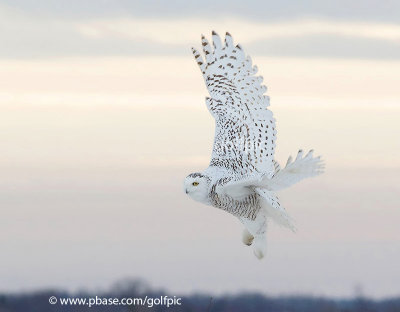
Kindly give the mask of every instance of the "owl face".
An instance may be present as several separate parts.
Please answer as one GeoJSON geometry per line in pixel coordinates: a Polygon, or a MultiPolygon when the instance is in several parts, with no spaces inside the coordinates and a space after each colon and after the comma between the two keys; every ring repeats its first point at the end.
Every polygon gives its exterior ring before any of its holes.
{"type": "Polygon", "coordinates": [[[208,201],[208,185],[209,183],[207,177],[200,173],[192,173],[185,178],[184,185],[184,190],[186,194],[187,194],[193,199],[200,202],[205,203],[208,201]]]}

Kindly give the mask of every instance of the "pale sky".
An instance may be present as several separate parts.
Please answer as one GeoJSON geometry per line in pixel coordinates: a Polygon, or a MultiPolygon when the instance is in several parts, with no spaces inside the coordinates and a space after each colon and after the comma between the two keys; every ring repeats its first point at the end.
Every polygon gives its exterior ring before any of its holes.
{"type": "MultiPolygon", "coordinates": [[[[269,294],[311,294],[331,296],[352,296],[356,285],[362,285],[365,294],[378,298],[400,294],[400,217],[399,202],[400,144],[399,136],[400,90],[400,21],[393,13],[396,3],[379,6],[380,18],[371,13],[378,3],[356,1],[345,13],[323,1],[309,1],[296,11],[287,3],[275,4],[263,19],[258,10],[239,9],[236,2],[224,2],[228,10],[207,15],[204,6],[196,12],[194,4],[165,6],[161,3],[153,9],[135,1],[71,2],[68,7],[55,6],[53,2],[5,1],[0,7],[0,37],[4,43],[0,53],[0,200],[2,214],[0,225],[0,247],[2,251],[0,292],[56,287],[74,290],[104,288],[121,277],[139,277],[174,294],[196,291],[224,293],[254,290],[269,294]],[[227,29],[251,56],[266,84],[277,123],[278,137],[276,159],[283,163],[300,148],[313,149],[327,161],[327,173],[279,193],[282,203],[296,221],[299,231],[295,235],[272,224],[269,233],[267,258],[260,263],[240,241],[241,224],[228,214],[192,201],[182,192],[182,182],[186,174],[206,168],[211,153],[214,125],[203,101],[208,92],[190,52],[191,45],[200,47],[200,33],[209,34],[213,28],[222,35],[227,29]]],[[[262,1],[253,4],[265,7],[262,1]]]]}

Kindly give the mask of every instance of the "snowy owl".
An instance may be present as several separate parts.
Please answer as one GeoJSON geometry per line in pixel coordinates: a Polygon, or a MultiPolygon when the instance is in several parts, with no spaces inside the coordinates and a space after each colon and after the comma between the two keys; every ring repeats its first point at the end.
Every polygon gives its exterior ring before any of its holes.
{"type": "Polygon", "coordinates": [[[253,246],[255,256],[260,259],[264,257],[266,250],[266,234],[267,224],[270,219],[290,229],[295,230],[292,220],[280,204],[275,191],[288,187],[305,178],[315,176],[323,172],[323,164],[320,157],[313,157],[312,150],[303,157],[303,150],[299,151],[293,162],[291,156],[282,170],[274,158],[277,132],[272,112],[268,109],[269,97],[265,95],[266,87],[262,85],[263,77],[256,76],[257,67],[252,65],[251,57],[245,55],[241,45],[234,45],[231,35],[226,33],[224,45],[216,33],[212,31],[213,49],[203,35],[202,44],[204,59],[196,49],[191,49],[203,75],[210,97],[206,97],[206,105],[215,120],[215,135],[211,160],[208,168],[202,172],[189,174],[184,180],[184,191],[194,200],[226,211],[239,218],[244,227],[242,238],[243,243],[253,246]]]}

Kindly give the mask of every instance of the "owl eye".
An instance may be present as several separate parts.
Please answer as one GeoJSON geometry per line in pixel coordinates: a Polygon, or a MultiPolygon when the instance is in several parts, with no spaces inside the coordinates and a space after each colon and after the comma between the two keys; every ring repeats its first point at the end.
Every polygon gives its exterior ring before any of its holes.
{"type": "Polygon", "coordinates": [[[197,182],[193,182],[192,185],[194,186],[198,186],[200,184],[197,182]]]}

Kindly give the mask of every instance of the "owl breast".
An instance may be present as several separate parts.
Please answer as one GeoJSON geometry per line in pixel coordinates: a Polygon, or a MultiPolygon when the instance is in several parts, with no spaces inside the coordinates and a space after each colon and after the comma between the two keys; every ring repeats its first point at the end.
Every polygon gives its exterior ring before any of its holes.
{"type": "Polygon", "coordinates": [[[259,197],[258,195],[254,193],[240,199],[235,199],[230,196],[226,195],[219,195],[215,193],[211,195],[211,204],[215,207],[223,210],[237,217],[243,217],[254,221],[258,213],[261,208],[259,197]]]}

